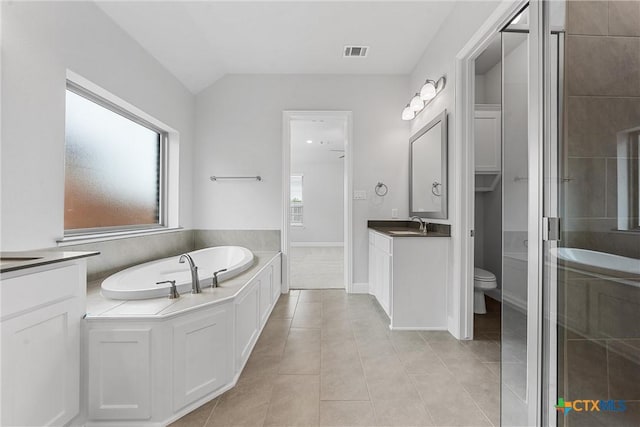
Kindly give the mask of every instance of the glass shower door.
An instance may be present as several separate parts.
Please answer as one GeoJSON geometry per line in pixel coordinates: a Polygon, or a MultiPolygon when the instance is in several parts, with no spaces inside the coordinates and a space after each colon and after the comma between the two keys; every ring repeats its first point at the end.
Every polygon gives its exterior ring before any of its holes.
{"type": "Polygon", "coordinates": [[[502,33],[502,76],[503,170],[503,214],[502,307],[501,370],[501,421],[504,426],[528,426],[533,424],[531,405],[535,405],[536,397],[529,392],[530,382],[537,380],[531,377],[530,354],[538,350],[531,343],[530,323],[536,319],[530,316],[531,310],[528,297],[528,190],[528,144],[529,37],[526,12],[522,12],[516,24],[509,25],[502,33]]]}
{"type": "MultiPolygon", "coordinates": [[[[550,95],[548,123],[552,130],[545,142],[544,211],[551,218],[548,238],[543,249],[545,260],[543,268],[545,336],[544,376],[546,393],[543,402],[545,425],[569,427],[610,426],[640,426],[640,156],[640,3],[635,2],[606,2],[602,8],[590,2],[569,2],[566,10],[550,8],[548,19],[561,21],[566,31],[566,42],[556,43],[560,51],[558,69],[564,77],[564,84],[555,84],[557,99],[553,99],[554,82],[549,78],[550,95]],[[554,217],[559,218],[560,227],[556,227],[554,217]]],[[[546,57],[553,58],[552,34],[548,34],[550,42],[546,57]]]]}

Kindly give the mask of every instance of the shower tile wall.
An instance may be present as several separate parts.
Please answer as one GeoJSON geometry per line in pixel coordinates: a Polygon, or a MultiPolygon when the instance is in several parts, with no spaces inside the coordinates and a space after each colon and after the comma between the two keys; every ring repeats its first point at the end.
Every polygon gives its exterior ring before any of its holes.
{"type": "Polygon", "coordinates": [[[568,2],[566,50],[566,71],[567,95],[566,112],[567,143],[565,154],[567,161],[563,178],[567,179],[564,190],[567,195],[565,216],[568,220],[565,226],[568,242],[565,246],[586,248],[640,259],[640,243],[637,234],[614,231],[617,227],[617,132],[640,126],[640,1],[613,1],[609,2],[568,2]]]}
{"type": "MultiPolygon", "coordinates": [[[[563,156],[564,231],[561,246],[583,248],[640,259],[640,233],[618,230],[617,132],[640,126],[640,1],[601,1],[585,2],[569,1],[567,11],[565,94],[565,141],[563,156]]],[[[569,413],[566,417],[559,415],[559,425],[569,426],[640,425],[640,296],[640,277],[620,275],[614,278],[609,270],[597,272],[600,276],[561,268],[558,277],[559,325],[559,384],[558,396],[567,399],[627,399],[628,410],[623,413],[569,413]]]]}

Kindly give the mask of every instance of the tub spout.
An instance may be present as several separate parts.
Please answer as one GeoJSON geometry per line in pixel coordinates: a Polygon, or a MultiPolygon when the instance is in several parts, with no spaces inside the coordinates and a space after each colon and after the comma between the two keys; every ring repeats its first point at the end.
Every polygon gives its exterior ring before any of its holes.
{"type": "Polygon", "coordinates": [[[202,292],[201,289],[199,280],[198,275],[198,268],[195,264],[191,256],[185,253],[180,256],[179,261],[180,263],[184,263],[186,259],[190,268],[192,280],[192,293],[197,294],[202,292]]]}

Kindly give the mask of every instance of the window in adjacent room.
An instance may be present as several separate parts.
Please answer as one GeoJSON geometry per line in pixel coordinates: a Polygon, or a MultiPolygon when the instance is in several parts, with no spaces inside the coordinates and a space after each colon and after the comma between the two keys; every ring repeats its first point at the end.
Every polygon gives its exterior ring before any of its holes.
{"type": "Polygon", "coordinates": [[[108,233],[165,227],[165,158],[167,146],[167,133],[128,111],[68,81],[66,95],[64,228],[67,235],[108,233]]]}
{"type": "Polygon", "coordinates": [[[303,225],[303,175],[298,174],[296,175],[291,175],[291,179],[290,202],[290,224],[294,226],[299,226],[303,225]]]}

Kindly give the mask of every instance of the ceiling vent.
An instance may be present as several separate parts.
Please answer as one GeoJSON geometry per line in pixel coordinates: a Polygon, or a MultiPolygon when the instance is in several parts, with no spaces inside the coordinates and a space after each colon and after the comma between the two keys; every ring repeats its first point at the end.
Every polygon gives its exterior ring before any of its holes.
{"type": "Polygon", "coordinates": [[[345,46],[343,56],[346,57],[366,57],[368,52],[369,48],[368,46],[345,46]]]}

